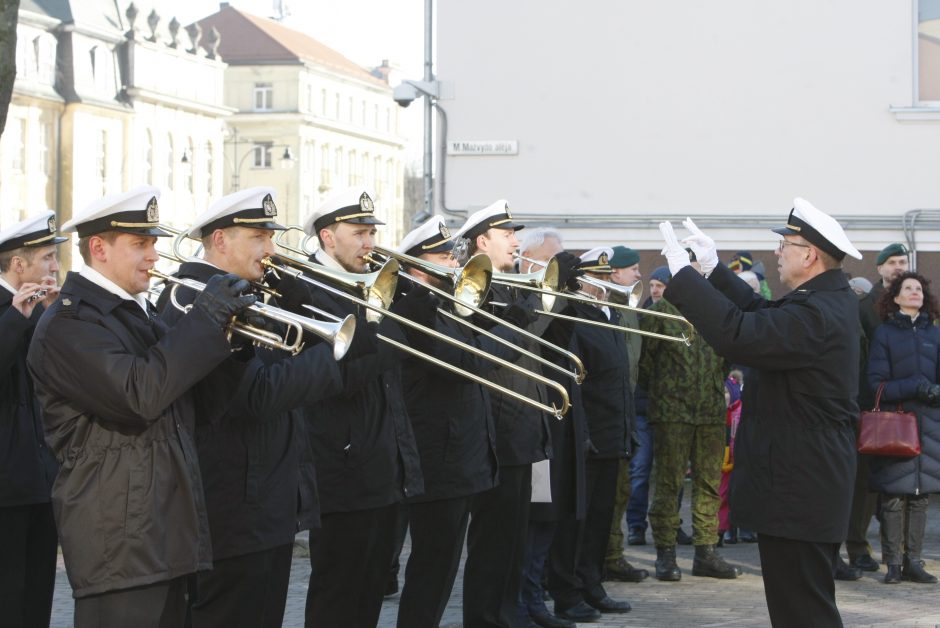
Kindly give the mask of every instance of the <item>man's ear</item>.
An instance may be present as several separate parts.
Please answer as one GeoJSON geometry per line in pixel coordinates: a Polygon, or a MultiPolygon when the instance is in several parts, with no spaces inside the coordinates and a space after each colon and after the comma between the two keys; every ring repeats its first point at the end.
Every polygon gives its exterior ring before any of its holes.
{"type": "Polygon", "coordinates": [[[106,262],[108,258],[108,250],[106,241],[99,236],[95,235],[89,238],[88,247],[91,258],[100,262],[106,262]]]}
{"type": "Polygon", "coordinates": [[[485,252],[488,250],[488,245],[489,239],[483,234],[479,234],[481,235],[476,236],[475,242],[477,250],[485,252]]]}
{"type": "Polygon", "coordinates": [[[319,238],[322,243],[324,248],[331,248],[335,247],[335,242],[334,235],[333,231],[327,228],[324,228],[319,231],[319,238]]]}

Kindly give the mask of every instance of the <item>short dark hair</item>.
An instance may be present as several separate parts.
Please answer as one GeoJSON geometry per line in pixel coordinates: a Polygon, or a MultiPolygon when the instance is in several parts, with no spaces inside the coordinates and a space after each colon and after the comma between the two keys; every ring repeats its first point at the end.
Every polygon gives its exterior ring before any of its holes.
{"type": "Polygon", "coordinates": [[[0,253],[0,273],[4,273],[8,271],[14,257],[22,257],[30,264],[35,254],[38,249],[31,247],[19,247],[21,248],[14,249],[0,253]]]}
{"type": "Polygon", "coordinates": [[[91,262],[91,257],[89,247],[89,242],[92,237],[98,237],[111,244],[116,240],[120,232],[116,231],[107,231],[80,238],[78,244],[79,252],[85,264],[90,266],[91,262]]]}
{"type": "Polygon", "coordinates": [[[925,277],[915,272],[909,271],[903,273],[892,281],[876,303],[876,311],[882,320],[886,320],[901,308],[893,301],[899,294],[904,281],[908,279],[914,279],[920,283],[923,293],[923,304],[920,311],[925,312],[934,320],[940,319],[940,309],[936,298],[930,291],[930,281],[925,277]]]}
{"type": "Polygon", "coordinates": [[[831,270],[843,267],[842,266],[842,262],[827,252],[819,248],[814,246],[825,270],[831,270]]]}
{"type": "Polygon", "coordinates": [[[320,247],[322,249],[324,245],[323,241],[320,235],[322,229],[327,229],[331,231],[331,232],[335,234],[337,227],[339,223],[338,222],[334,222],[325,226],[316,232],[317,239],[320,247]]]}
{"type": "Polygon", "coordinates": [[[474,255],[478,252],[477,238],[481,236],[489,240],[490,238],[490,231],[489,229],[471,238],[468,238],[468,255],[472,257],[474,255]]]}

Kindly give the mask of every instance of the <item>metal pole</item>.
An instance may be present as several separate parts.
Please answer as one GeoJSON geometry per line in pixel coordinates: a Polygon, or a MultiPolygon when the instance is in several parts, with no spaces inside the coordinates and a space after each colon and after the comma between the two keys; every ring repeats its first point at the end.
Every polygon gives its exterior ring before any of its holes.
{"type": "MultiPolygon", "coordinates": [[[[433,152],[432,121],[433,105],[431,97],[426,94],[424,98],[424,131],[423,138],[424,144],[423,167],[424,197],[424,208],[429,216],[434,214],[433,192],[433,152]]],[[[432,31],[433,23],[432,14],[433,0],[425,0],[425,46],[424,81],[429,84],[434,80],[432,56],[432,31]]]]}

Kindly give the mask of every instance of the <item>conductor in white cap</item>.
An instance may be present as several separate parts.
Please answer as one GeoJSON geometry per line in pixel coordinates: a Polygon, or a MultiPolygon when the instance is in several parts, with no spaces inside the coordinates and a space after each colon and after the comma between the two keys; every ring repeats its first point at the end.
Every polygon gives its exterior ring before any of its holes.
{"type": "Polygon", "coordinates": [[[59,295],[55,275],[58,270],[56,246],[67,239],[57,235],[55,216],[52,211],[44,211],[0,232],[0,396],[5,400],[0,406],[0,440],[3,450],[0,460],[0,555],[0,603],[5,620],[14,626],[49,626],[55,578],[57,535],[50,500],[52,485],[58,466],[44,441],[40,409],[26,365],[27,350],[36,324],[45,308],[59,295]]]}
{"type": "Polygon", "coordinates": [[[730,504],[739,525],[758,532],[762,573],[771,621],[774,626],[842,626],[835,600],[832,565],[847,531],[856,460],[853,420],[859,415],[856,400],[860,343],[857,300],[840,266],[845,255],[862,258],[837,221],[801,198],[796,198],[785,226],[774,231],[782,236],[776,251],[781,281],[792,291],[778,301],[766,301],[718,261],[715,243],[688,219],[684,224],[693,234],[684,240],[701,263],[702,275],[693,269],[669,222],[659,225],[667,242],[664,252],[673,276],[664,296],[682,312],[720,356],[753,369],[743,400],[745,411],[736,439],[735,467],[731,480],[730,504]]]}
{"type": "Polygon", "coordinates": [[[193,436],[194,411],[190,388],[230,355],[231,347],[223,330],[232,316],[255,301],[254,295],[240,296],[248,283],[230,275],[216,277],[172,331],[154,317],[156,312],[145,296],[156,257],[156,237],[169,235],[159,227],[158,190],[148,185],[93,202],[63,227],[63,231],[77,231],[84,269],[68,274],[58,299],[44,314],[36,328],[27,361],[42,406],[46,440],[61,466],[51,494],[66,569],[75,599],[75,627],[123,626],[159,628],[182,626],[185,618],[185,583],[187,575],[211,567],[211,550],[202,483],[193,436]]]}

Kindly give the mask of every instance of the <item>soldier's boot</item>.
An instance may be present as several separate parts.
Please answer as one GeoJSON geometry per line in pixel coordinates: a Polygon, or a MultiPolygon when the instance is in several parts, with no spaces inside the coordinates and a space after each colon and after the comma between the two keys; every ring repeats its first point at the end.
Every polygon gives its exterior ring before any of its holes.
{"type": "Polygon", "coordinates": [[[738,577],[742,573],[739,567],[728,564],[716,551],[714,545],[696,545],[695,551],[692,574],[696,576],[710,577],[722,579],[733,579],[738,577]]]}
{"type": "Polygon", "coordinates": [[[677,581],[681,580],[681,572],[676,562],[676,550],[674,546],[669,547],[656,547],[657,557],[655,563],[655,577],[660,580],[665,581],[677,581]]]}

